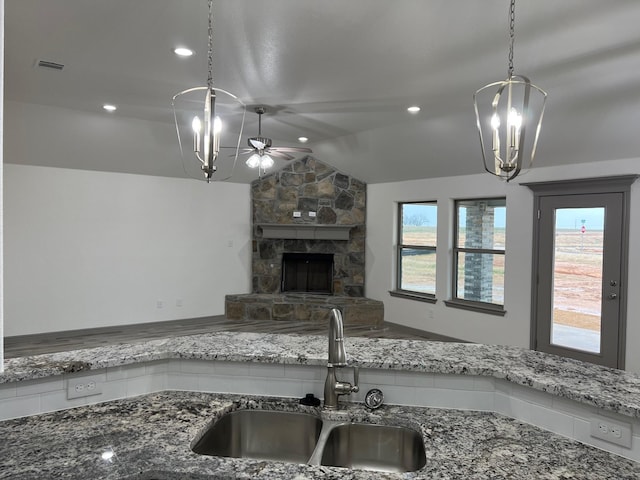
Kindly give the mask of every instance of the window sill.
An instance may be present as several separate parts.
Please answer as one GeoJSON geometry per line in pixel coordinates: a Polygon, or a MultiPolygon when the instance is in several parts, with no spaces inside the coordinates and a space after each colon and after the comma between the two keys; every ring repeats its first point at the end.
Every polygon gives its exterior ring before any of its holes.
{"type": "Polygon", "coordinates": [[[433,295],[399,290],[389,291],[390,296],[395,297],[418,301],[434,304],[438,301],[433,295]]]}
{"type": "Polygon", "coordinates": [[[445,300],[444,302],[447,307],[462,309],[476,312],[499,316],[503,316],[507,313],[502,306],[489,304],[487,303],[474,302],[456,299],[457,300],[445,300]]]}

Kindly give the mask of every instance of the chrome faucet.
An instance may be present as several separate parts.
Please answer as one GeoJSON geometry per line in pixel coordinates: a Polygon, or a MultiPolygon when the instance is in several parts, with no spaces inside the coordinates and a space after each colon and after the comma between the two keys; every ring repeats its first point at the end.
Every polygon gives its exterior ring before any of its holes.
{"type": "Polygon", "coordinates": [[[345,395],[359,391],[358,381],[359,373],[358,367],[354,367],[354,384],[337,380],[335,369],[347,366],[344,343],[343,320],[341,311],[335,308],[331,310],[329,328],[329,337],[327,373],[324,390],[324,406],[328,409],[337,409],[338,405],[338,395],[345,395]]]}

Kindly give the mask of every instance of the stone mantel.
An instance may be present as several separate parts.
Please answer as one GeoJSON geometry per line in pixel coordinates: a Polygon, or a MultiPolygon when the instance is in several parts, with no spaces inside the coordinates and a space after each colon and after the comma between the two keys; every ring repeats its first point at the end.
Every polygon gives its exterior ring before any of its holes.
{"type": "Polygon", "coordinates": [[[319,240],[340,240],[349,241],[349,231],[357,225],[329,225],[307,224],[257,224],[262,230],[262,238],[275,239],[296,239],[319,240]]]}

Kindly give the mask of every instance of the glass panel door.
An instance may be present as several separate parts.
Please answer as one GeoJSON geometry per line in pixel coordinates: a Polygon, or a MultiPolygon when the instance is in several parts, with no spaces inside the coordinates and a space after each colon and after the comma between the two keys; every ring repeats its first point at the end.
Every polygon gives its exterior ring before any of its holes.
{"type": "Polygon", "coordinates": [[[620,328],[620,296],[623,226],[623,195],[618,193],[600,194],[552,195],[539,197],[539,224],[538,231],[536,313],[536,349],[547,352],[614,367],[618,366],[618,351],[620,328]]]}
{"type": "Polygon", "coordinates": [[[600,206],[591,208],[555,208],[552,292],[552,313],[551,344],[599,354],[601,350],[602,298],[602,286],[605,208],[600,206]]]}

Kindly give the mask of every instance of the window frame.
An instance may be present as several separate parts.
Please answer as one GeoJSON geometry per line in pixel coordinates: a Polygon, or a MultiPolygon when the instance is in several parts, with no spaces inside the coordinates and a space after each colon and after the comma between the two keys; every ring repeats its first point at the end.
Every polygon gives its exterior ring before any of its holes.
{"type": "Polygon", "coordinates": [[[436,207],[436,215],[437,217],[438,202],[435,200],[405,201],[397,203],[397,219],[396,232],[397,236],[396,249],[396,268],[395,289],[389,292],[391,296],[432,303],[436,303],[437,301],[435,293],[422,292],[401,288],[402,284],[402,252],[409,249],[414,250],[430,251],[435,253],[437,258],[437,237],[438,227],[436,222],[436,244],[432,245],[416,245],[403,243],[403,207],[406,205],[414,205],[418,204],[425,205],[431,205],[436,207]]]}
{"type": "Polygon", "coordinates": [[[502,305],[494,303],[475,300],[471,300],[458,297],[458,277],[459,259],[461,253],[502,255],[506,260],[506,236],[505,240],[504,250],[496,249],[463,247],[459,247],[459,204],[463,202],[479,202],[483,201],[490,202],[498,200],[504,201],[505,210],[507,206],[507,201],[506,197],[481,197],[479,198],[471,198],[455,199],[453,205],[453,233],[451,287],[451,298],[445,301],[445,305],[449,307],[457,308],[495,315],[503,316],[507,313],[504,307],[504,300],[502,305]]]}

